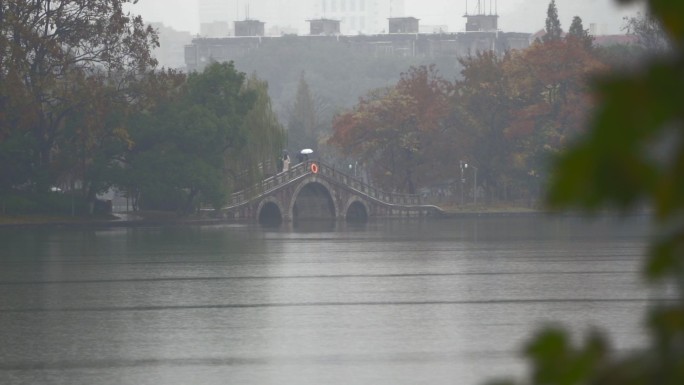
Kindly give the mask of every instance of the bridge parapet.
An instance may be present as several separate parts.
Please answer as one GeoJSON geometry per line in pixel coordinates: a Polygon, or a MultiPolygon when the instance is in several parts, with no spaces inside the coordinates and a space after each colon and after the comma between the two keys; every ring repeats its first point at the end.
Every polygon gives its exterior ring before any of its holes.
{"type": "MultiPolygon", "coordinates": [[[[339,183],[366,195],[370,197],[386,203],[401,205],[418,205],[422,204],[420,195],[414,194],[403,194],[399,193],[385,192],[345,173],[339,171],[334,168],[320,162],[316,162],[319,168],[319,174],[330,178],[339,183]]],[[[306,168],[310,170],[310,165],[306,168]]]]}
{"type": "Polygon", "coordinates": [[[232,194],[229,204],[229,207],[238,206],[246,203],[277,188],[288,184],[293,181],[311,173],[310,169],[306,164],[302,163],[294,166],[287,171],[275,175],[265,179],[259,183],[249,188],[232,194]]]}

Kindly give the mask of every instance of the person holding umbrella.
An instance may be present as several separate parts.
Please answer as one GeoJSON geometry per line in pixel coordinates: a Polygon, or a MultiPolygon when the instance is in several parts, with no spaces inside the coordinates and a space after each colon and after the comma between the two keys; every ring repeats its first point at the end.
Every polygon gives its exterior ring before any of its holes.
{"type": "Polygon", "coordinates": [[[305,148],[307,149],[303,149],[299,152],[303,155],[303,161],[308,161],[309,157],[310,156],[308,155],[313,153],[313,150],[309,148],[305,148]]]}

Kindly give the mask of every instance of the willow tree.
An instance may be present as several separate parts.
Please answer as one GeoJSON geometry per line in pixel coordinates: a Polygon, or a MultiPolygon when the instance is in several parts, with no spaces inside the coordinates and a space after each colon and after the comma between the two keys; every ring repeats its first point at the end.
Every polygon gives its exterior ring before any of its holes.
{"type": "Polygon", "coordinates": [[[240,132],[244,137],[244,146],[232,149],[226,153],[226,169],[229,185],[232,190],[244,188],[260,180],[265,176],[274,172],[277,160],[285,146],[285,132],[272,107],[271,99],[268,93],[268,82],[259,79],[253,74],[244,84],[242,92],[254,95],[254,103],[245,116],[240,132]]]}

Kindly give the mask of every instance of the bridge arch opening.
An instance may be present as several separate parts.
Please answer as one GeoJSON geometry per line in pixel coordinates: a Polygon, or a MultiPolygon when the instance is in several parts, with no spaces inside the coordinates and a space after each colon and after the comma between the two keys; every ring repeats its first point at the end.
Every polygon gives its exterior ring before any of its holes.
{"type": "Polygon", "coordinates": [[[368,212],[364,204],[358,201],[354,201],[356,202],[351,203],[348,208],[346,214],[346,218],[347,222],[354,222],[356,223],[367,222],[368,218],[368,212]]]}
{"type": "Polygon", "coordinates": [[[273,202],[265,202],[261,208],[258,214],[258,221],[260,225],[270,227],[279,226],[283,220],[281,211],[277,204],[273,202]]]}
{"type": "Polygon", "coordinates": [[[312,182],[307,184],[300,189],[295,199],[292,210],[292,217],[294,221],[311,220],[326,220],[335,219],[335,205],[330,192],[324,185],[316,182],[312,182]]]}

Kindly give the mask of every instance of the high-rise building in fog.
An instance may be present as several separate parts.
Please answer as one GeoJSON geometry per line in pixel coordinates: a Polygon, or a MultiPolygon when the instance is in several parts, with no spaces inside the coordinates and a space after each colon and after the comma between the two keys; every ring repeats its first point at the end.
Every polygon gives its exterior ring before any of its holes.
{"type": "Polygon", "coordinates": [[[404,16],[404,0],[316,0],[314,7],[315,16],[325,18],[336,19],[341,21],[341,25],[340,29],[342,34],[375,34],[387,31],[389,17],[400,17],[404,16]]]}
{"type": "Polygon", "coordinates": [[[265,28],[269,31],[291,31],[304,32],[306,25],[305,20],[310,17],[312,5],[315,0],[230,0],[199,0],[200,35],[207,37],[223,37],[212,35],[217,31],[216,27],[217,23],[227,23],[231,28],[230,34],[233,34],[234,22],[249,19],[258,20],[266,24],[265,28]]]}
{"type": "Polygon", "coordinates": [[[236,18],[236,0],[199,0],[198,4],[199,8],[200,35],[206,37],[223,37],[231,34],[232,23],[236,18]]]}
{"type": "Polygon", "coordinates": [[[160,45],[152,50],[152,53],[159,63],[159,66],[174,69],[185,69],[184,47],[192,42],[192,37],[189,31],[178,31],[173,28],[166,26],[162,23],[150,23],[150,26],[158,31],[160,45]]]}
{"type": "Polygon", "coordinates": [[[316,18],[327,18],[341,21],[341,34],[373,34],[387,32],[389,17],[405,17],[405,0],[399,0],[239,0],[199,0],[200,35],[207,37],[222,37],[233,33],[234,21],[253,19],[265,22],[267,31],[290,31],[295,30],[301,34],[306,34],[308,29],[306,20],[316,18]],[[230,31],[219,27],[229,25],[230,31]]]}
{"type": "Polygon", "coordinates": [[[340,29],[342,34],[373,34],[387,32],[389,17],[404,17],[404,0],[240,0],[199,0],[200,35],[207,37],[222,37],[234,34],[233,30],[234,22],[249,19],[259,20],[266,23],[266,31],[290,31],[294,30],[301,34],[306,34],[308,27],[306,20],[316,18],[327,18],[341,21],[340,29]]]}

